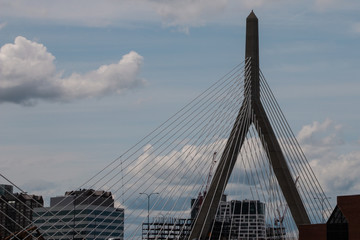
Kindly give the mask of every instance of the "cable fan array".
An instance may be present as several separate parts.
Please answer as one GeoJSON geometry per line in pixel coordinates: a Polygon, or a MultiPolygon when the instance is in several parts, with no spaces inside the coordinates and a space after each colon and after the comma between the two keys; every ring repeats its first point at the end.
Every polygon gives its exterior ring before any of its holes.
{"type": "MultiPolygon", "coordinates": [[[[87,205],[92,207],[77,209],[74,202],[66,202],[66,198],[49,207],[44,208],[34,213],[33,220],[27,217],[28,223],[23,227],[14,220],[8,220],[24,229],[10,236],[14,239],[19,238],[25,233],[35,238],[56,239],[80,238],[85,239],[108,239],[117,234],[119,238],[134,239],[187,239],[191,231],[192,225],[197,216],[197,209],[201,204],[201,200],[207,193],[207,182],[213,168],[217,167],[218,163],[214,157],[232,153],[224,152],[227,140],[233,127],[241,129],[244,124],[234,124],[242,104],[248,105],[245,94],[250,88],[244,85],[244,79],[249,76],[250,61],[244,61],[216,82],[123,154],[105,167],[78,188],[79,193],[83,189],[93,189],[102,195],[111,192],[115,205],[105,205],[106,198],[98,198],[92,202],[94,195],[83,196],[77,205],[87,205]],[[58,214],[68,209],[68,214],[59,218],[58,214]],[[124,209],[125,214],[115,214],[119,208],[124,209]],[[33,231],[34,225],[38,231],[33,231]]],[[[222,191],[224,195],[223,199],[217,207],[216,217],[214,217],[208,239],[297,239],[298,232],[267,156],[269,151],[262,143],[262,133],[257,131],[254,113],[245,107],[244,112],[253,123],[247,132],[241,132],[246,136],[232,173],[228,173],[228,184],[222,191]]],[[[312,223],[320,222],[324,213],[316,198],[326,197],[271,91],[262,73],[260,79],[261,101],[285,156],[292,175],[312,223]]],[[[12,232],[4,224],[0,225],[6,232],[12,232]]],[[[13,206],[12,210],[24,215],[13,206]]],[[[22,208],[32,209],[24,203],[22,208]]],[[[326,208],[330,208],[330,204],[326,201],[326,208]]],[[[10,184],[15,185],[6,179],[10,184]]]]}

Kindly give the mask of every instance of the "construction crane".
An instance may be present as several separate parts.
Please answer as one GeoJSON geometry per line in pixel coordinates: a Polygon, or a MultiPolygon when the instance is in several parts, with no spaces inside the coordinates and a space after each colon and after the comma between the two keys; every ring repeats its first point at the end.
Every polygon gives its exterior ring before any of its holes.
{"type": "MultiPolygon", "coordinates": [[[[288,205],[286,205],[284,210],[282,214],[281,215],[280,211],[278,207],[276,210],[278,214],[278,218],[275,218],[274,222],[276,226],[277,225],[279,224],[280,227],[283,227],[283,223],[285,215],[288,209],[288,205]]],[[[297,182],[298,182],[300,176],[297,176],[296,180],[295,181],[295,186],[297,186],[297,182]]]]}
{"type": "Polygon", "coordinates": [[[206,185],[204,191],[204,196],[205,196],[208,189],[210,185],[212,177],[213,169],[215,165],[216,161],[216,158],[217,152],[215,152],[213,153],[212,164],[211,162],[209,173],[207,178],[206,185]]]}
{"type": "Polygon", "coordinates": [[[278,214],[278,216],[279,217],[275,218],[275,225],[278,225],[278,223],[280,227],[282,227],[284,218],[288,208],[288,206],[286,206],[282,214],[281,215],[280,211],[278,207],[276,210],[278,214]]]}
{"type": "Polygon", "coordinates": [[[192,218],[195,218],[196,215],[193,215],[193,213],[198,213],[200,209],[209,187],[211,182],[213,169],[215,165],[217,152],[214,152],[213,155],[212,160],[209,171],[206,181],[206,186],[205,183],[202,185],[198,196],[196,200],[195,198],[193,203],[192,201],[192,218]],[[204,184],[205,186],[205,188],[204,188],[204,184]],[[204,190],[202,191],[203,188],[204,190]]]}

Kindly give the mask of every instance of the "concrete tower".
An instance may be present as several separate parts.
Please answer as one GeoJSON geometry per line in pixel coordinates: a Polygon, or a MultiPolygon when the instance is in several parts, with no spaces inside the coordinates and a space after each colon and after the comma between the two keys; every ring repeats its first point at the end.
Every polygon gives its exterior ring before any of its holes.
{"type": "Polygon", "coordinates": [[[211,230],[211,224],[215,216],[221,197],[226,186],[246,136],[247,131],[252,123],[257,123],[254,124],[262,142],[263,147],[268,149],[267,154],[271,165],[290,210],[293,218],[297,226],[310,223],[310,221],[291,174],[277,139],[264,109],[260,100],[259,56],[258,19],[252,10],[247,18],[246,23],[246,39],[245,60],[250,62],[250,73],[246,75],[245,82],[245,86],[248,86],[249,91],[245,91],[244,101],[241,107],[233,128],[231,132],[208,191],[195,222],[189,239],[204,239],[208,238],[211,230]],[[255,119],[251,118],[253,115],[255,119]]]}

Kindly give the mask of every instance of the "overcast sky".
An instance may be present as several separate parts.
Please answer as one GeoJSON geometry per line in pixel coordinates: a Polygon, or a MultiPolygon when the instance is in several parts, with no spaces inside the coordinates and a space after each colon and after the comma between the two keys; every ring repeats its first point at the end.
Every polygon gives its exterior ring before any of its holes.
{"type": "Polygon", "coordinates": [[[140,0],[101,1],[89,0],[68,1],[26,0],[0,0],[0,151],[1,173],[28,192],[46,195],[59,195],[78,186],[160,124],[194,97],[244,59],[245,38],[245,21],[252,8],[259,19],[260,31],[260,66],[281,107],[327,194],[335,200],[337,195],[356,194],[360,193],[360,149],[359,125],[360,81],[360,2],[356,0],[337,1],[325,0],[286,1],[282,0],[140,0]]]}

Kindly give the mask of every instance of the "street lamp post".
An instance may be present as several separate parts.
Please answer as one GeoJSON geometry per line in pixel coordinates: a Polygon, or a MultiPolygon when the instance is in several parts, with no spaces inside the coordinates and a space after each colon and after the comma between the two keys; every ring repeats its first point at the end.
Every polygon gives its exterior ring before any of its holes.
{"type": "Polygon", "coordinates": [[[148,222],[148,226],[147,239],[149,239],[150,225],[149,214],[150,216],[150,199],[151,195],[158,194],[157,192],[148,194],[144,192],[143,193],[139,193],[139,194],[143,194],[147,196],[148,202],[147,206],[148,210],[147,220],[148,222]]]}
{"type": "Polygon", "coordinates": [[[322,223],[326,222],[325,221],[324,214],[324,201],[328,199],[331,199],[331,197],[327,197],[326,196],[322,197],[314,197],[315,200],[320,200],[321,202],[321,206],[322,210],[321,214],[322,212],[322,223]]]}

